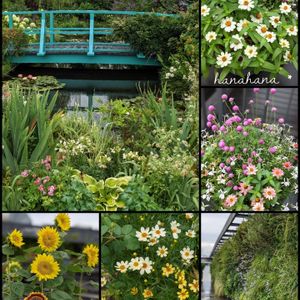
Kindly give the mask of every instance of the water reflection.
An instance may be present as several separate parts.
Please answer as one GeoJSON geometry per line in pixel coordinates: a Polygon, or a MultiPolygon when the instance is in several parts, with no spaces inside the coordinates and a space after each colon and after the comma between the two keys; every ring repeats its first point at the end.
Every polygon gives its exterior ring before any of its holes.
{"type": "Polygon", "coordinates": [[[215,296],[213,292],[212,280],[211,279],[210,265],[206,265],[203,271],[203,278],[201,284],[201,300],[230,300],[230,299],[222,297],[215,296]]]}

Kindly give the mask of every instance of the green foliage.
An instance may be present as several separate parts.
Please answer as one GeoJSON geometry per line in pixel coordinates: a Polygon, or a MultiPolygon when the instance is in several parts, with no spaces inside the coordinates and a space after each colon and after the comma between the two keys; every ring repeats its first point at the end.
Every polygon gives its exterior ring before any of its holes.
{"type": "Polygon", "coordinates": [[[296,300],[298,293],[298,280],[297,276],[298,268],[298,216],[294,214],[262,214],[252,216],[249,221],[244,223],[240,226],[236,235],[223,245],[213,258],[212,267],[212,274],[216,293],[220,296],[227,296],[234,300],[244,300],[257,299],[261,300],[278,299],[287,299],[296,300]]]}

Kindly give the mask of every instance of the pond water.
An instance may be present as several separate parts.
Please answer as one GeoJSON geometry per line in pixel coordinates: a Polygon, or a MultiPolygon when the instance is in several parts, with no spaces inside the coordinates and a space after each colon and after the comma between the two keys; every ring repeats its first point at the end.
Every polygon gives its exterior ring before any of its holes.
{"type": "Polygon", "coordinates": [[[213,290],[212,282],[211,278],[210,265],[206,265],[203,271],[203,275],[202,273],[203,278],[201,284],[201,300],[230,300],[230,299],[222,297],[215,296],[213,290]]]}

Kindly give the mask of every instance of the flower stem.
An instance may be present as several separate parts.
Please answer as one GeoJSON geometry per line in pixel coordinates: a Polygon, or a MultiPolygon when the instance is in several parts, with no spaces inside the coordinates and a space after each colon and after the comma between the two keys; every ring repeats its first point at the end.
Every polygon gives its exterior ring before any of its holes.
{"type": "Polygon", "coordinates": [[[82,270],[80,276],[79,291],[79,300],[83,299],[82,298],[81,296],[82,290],[82,284],[83,276],[83,272],[82,270]]]}

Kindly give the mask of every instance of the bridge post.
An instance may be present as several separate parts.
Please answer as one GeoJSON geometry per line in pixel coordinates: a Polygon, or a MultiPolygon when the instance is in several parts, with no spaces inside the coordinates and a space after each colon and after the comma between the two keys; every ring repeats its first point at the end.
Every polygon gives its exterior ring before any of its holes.
{"type": "Polygon", "coordinates": [[[45,49],[45,33],[46,27],[45,29],[46,21],[46,16],[45,12],[42,12],[41,17],[41,25],[40,34],[40,38],[39,53],[38,51],[37,56],[44,56],[46,52],[45,49]]]}
{"type": "Polygon", "coordinates": [[[9,14],[9,29],[12,29],[13,27],[13,14],[9,14]]]}
{"type": "Polygon", "coordinates": [[[50,12],[50,44],[54,44],[55,40],[54,39],[54,13],[52,12],[50,12]]]}
{"type": "Polygon", "coordinates": [[[87,55],[90,56],[94,56],[94,13],[90,13],[90,22],[89,39],[89,49],[87,55]]]}

